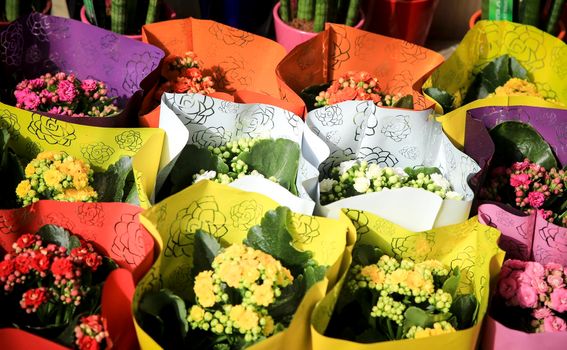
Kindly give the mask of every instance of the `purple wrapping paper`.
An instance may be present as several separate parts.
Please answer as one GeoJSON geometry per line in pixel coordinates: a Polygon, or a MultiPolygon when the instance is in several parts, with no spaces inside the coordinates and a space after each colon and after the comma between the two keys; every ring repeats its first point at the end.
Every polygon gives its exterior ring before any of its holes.
{"type": "MultiPolygon", "coordinates": [[[[492,202],[481,202],[478,208],[479,221],[499,229],[502,233],[499,246],[507,252],[507,258],[536,261],[542,263],[555,262],[567,265],[567,229],[550,223],[545,220],[539,215],[534,214],[530,215],[524,213],[519,210],[505,204],[492,202]]],[[[494,145],[488,133],[489,129],[505,121],[515,120],[527,123],[536,129],[550,145],[562,166],[567,165],[567,110],[525,106],[496,106],[472,109],[467,112],[465,135],[465,152],[478,162],[482,168],[481,181],[485,179],[487,170],[494,152],[494,145]],[[478,128],[481,124],[485,128],[478,128]]]]}
{"type": "Polygon", "coordinates": [[[79,21],[35,13],[18,19],[0,33],[0,92],[3,102],[14,105],[13,91],[16,84],[23,79],[33,78],[45,73],[61,71],[74,74],[80,79],[93,78],[105,82],[109,88],[109,95],[117,98],[117,103],[123,111],[116,116],[104,118],[82,118],[44,114],[64,121],[87,125],[114,127],[137,126],[137,115],[144,93],[157,83],[159,76],[158,67],[165,53],[158,48],[79,21]]]}

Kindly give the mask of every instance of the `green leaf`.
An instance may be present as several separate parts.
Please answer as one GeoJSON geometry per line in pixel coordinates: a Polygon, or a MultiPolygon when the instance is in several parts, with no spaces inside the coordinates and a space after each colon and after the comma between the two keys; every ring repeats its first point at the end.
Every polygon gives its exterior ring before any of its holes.
{"type": "Polygon", "coordinates": [[[172,167],[170,172],[165,179],[164,184],[158,193],[157,200],[160,200],[178,192],[185,188],[190,186],[193,182],[193,175],[199,173],[200,170],[208,171],[212,170],[218,173],[227,173],[229,169],[228,165],[219,157],[215,155],[206,148],[200,148],[195,145],[186,145],[176,159],[172,167]]]}
{"type": "Polygon", "coordinates": [[[435,100],[436,102],[440,104],[443,109],[443,113],[447,113],[455,109],[454,102],[454,96],[443,90],[433,87],[431,87],[424,89],[424,93],[435,100]]]}
{"type": "Polygon", "coordinates": [[[267,178],[274,177],[280,185],[296,195],[298,194],[296,184],[296,180],[299,166],[300,150],[300,146],[296,143],[290,140],[281,138],[276,140],[270,139],[260,140],[251,148],[249,152],[243,152],[238,157],[247,164],[251,170],[256,170],[267,178]]]}
{"type": "Polygon", "coordinates": [[[394,103],[393,107],[409,109],[413,109],[414,107],[413,100],[413,96],[411,95],[406,95],[402,97],[395,103],[394,103]]]}
{"type": "Polygon", "coordinates": [[[438,314],[434,314],[414,306],[409,306],[404,313],[404,325],[403,323],[404,334],[413,326],[418,326],[423,328],[430,327],[436,322],[445,321],[449,319],[453,315],[450,313],[438,314]]]}
{"type": "Polygon", "coordinates": [[[457,329],[465,329],[471,327],[475,324],[478,310],[479,304],[476,298],[473,294],[468,294],[466,295],[460,295],[455,298],[451,306],[450,311],[457,319],[458,327],[457,329]]]}
{"type": "MultiPolygon", "coordinates": [[[[133,172],[132,162],[132,158],[127,156],[123,156],[115,163],[108,167],[107,171],[95,173],[94,176],[93,187],[98,194],[98,202],[122,202],[125,194],[126,181],[130,173],[133,172]]],[[[127,196],[130,193],[126,193],[127,196]]]]}
{"type": "Polygon", "coordinates": [[[528,74],[527,72],[516,59],[507,55],[504,55],[496,58],[485,66],[481,71],[477,73],[464,98],[462,105],[473,101],[484,98],[489,94],[493,93],[497,87],[502,86],[509,80],[512,78],[528,79],[528,74]]]}
{"type": "Polygon", "coordinates": [[[187,318],[187,308],[184,301],[178,296],[166,289],[163,289],[158,292],[147,292],[142,298],[139,304],[136,317],[142,328],[155,340],[163,347],[170,349],[183,347],[184,339],[189,329],[187,318]]]}
{"type": "Polygon", "coordinates": [[[325,84],[313,85],[308,87],[302,90],[299,95],[304,101],[308,111],[315,109],[316,98],[319,94],[321,92],[326,90],[330,87],[331,83],[323,83],[325,84]]]}
{"type": "Polygon", "coordinates": [[[51,243],[60,246],[64,247],[68,250],[70,250],[72,245],[76,244],[75,240],[72,241],[72,236],[69,231],[68,231],[62,227],[55,225],[50,224],[42,226],[37,233],[41,238],[42,241],[47,244],[51,243]]]}
{"type": "Polygon", "coordinates": [[[365,266],[377,263],[382,255],[385,255],[380,249],[374,246],[366,244],[356,244],[353,250],[353,260],[354,264],[365,266]]]}
{"type": "Polygon", "coordinates": [[[327,266],[321,266],[312,260],[310,260],[311,263],[305,268],[304,273],[305,287],[305,291],[309,290],[313,285],[322,280],[325,276],[327,270],[327,266]]]}
{"type": "Polygon", "coordinates": [[[218,254],[221,248],[220,244],[218,242],[213,236],[206,232],[200,229],[198,229],[195,234],[194,244],[193,265],[193,275],[196,276],[199,272],[211,269],[211,265],[214,259],[218,254]]]}
{"type": "Polygon", "coordinates": [[[267,211],[260,224],[250,228],[244,243],[252,248],[260,250],[268,254],[281,261],[282,264],[287,267],[303,267],[311,257],[311,252],[300,252],[292,246],[292,236],[288,228],[291,226],[291,210],[286,207],[279,207],[274,210],[267,211]]]}
{"type": "Polygon", "coordinates": [[[404,172],[411,178],[416,178],[419,173],[422,173],[426,175],[437,174],[441,174],[441,172],[439,168],[435,167],[416,166],[414,167],[408,167],[404,168],[404,172]]]}
{"type": "Polygon", "coordinates": [[[137,186],[136,185],[134,171],[129,172],[125,182],[124,194],[122,202],[130,204],[140,206],[140,200],[137,186]]]}
{"type": "Polygon", "coordinates": [[[545,167],[548,170],[553,167],[557,167],[558,164],[550,146],[536,130],[528,124],[516,121],[508,121],[495,126],[490,132],[491,137],[495,145],[495,151],[494,160],[496,164],[509,166],[514,162],[520,162],[527,158],[531,161],[545,167]]]}
{"type": "Polygon", "coordinates": [[[17,198],[15,191],[17,186],[24,178],[24,172],[22,164],[17,156],[9,146],[9,142],[11,137],[7,130],[3,129],[0,129],[0,177],[3,181],[3,183],[0,187],[0,209],[10,209],[18,207],[17,198]]]}
{"type": "Polygon", "coordinates": [[[460,280],[461,276],[459,268],[458,267],[452,270],[452,274],[445,280],[442,287],[443,291],[450,294],[453,299],[455,298],[460,280]]]}

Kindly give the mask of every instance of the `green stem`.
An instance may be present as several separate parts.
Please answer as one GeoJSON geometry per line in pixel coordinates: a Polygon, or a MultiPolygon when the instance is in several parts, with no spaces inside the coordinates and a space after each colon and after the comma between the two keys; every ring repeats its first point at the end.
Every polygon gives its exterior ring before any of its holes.
{"type": "Polygon", "coordinates": [[[545,30],[549,33],[554,35],[556,33],[557,29],[558,22],[565,3],[565,0],[554,0],[553,3],[545,30]]]}
{"type": "Polygon", "coordinates": [[[146,19],[145,23],[148,24],[153,23],[156,21],[157,13],[157,8],[158,0],[149,0],[148,8],[147,13],[146,19]]]}
{"type": "Polygon", "coordinates": [[[349,4],[348,13],[347,11],[346,25],[350,26],[354,26],[357,22],[358,15],[359,9],[359,0],[350,0],[349,4]]]}
{"type": "Polygon", "coordinates": [[[313,19],[313,0],[298,0],[297,7],[297,17],[299,20],[312,21],[313,19]]]}
{"type": "Polygon", "coordinates": [[[539,23],[539,19],[541,6],[541,0],[524,0],[521,5],[519,15],[519,21],[524,24],[536,26],[537,27],[539,23]]]}
{"type": "Polygon", "coordinates": [[[315,17],[313,27],[313,31],[315,32],[319,32],[324,30],[325,23],[327,18],[328,2],[327,0],[316,0],[315,11],[315,17]]]}
{"type": "Polygon", "coordinates": [[[5,11],[6,17],[9,22],[16,20],[19,16],[20,1],[18,0],[6,0],[5,7],[5,11]]]}
{"type": "Polygon", "coordinates": [[[286,22],[290,22],[291,20],[291,1],[289,0],[280,0],[280,5],[279,14],[282,21],[286,22]]]}
{"type": "Polygon", "coordinates": [[[116,33],[125,34],[126,28],[126,0],[112,0],[111,5],[111,30],[116,33]]]}

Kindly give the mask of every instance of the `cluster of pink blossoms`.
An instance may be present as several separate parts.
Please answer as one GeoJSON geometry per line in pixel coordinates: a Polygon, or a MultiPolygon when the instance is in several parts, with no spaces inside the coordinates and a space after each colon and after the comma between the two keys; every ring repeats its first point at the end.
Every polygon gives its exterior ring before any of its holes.
{"type": "Polygon", "coordinates": [[[32,111],[40,111],[54,114],[78,117],[106,117],[118,113],[118,108],[114,103],[114,99],[108,96],[108,90],[106,86],[103,82],[92,79],[86,79],[81,81],[72,74],[68,75],[62,72],[53,75],[48,73],[37,78],[29,80],[24,80],[17,85],[14,94],[16,101],[16,107],[32,111]]]}
{"type": "Polygon", "coordinates": [[[514,205],[528,213],[539,211],[544,218],[549,221],[565,227],[567,224],[567,216],[554,211],[552,208],[555,204],[565,200],[564,197],[567,193],[565,189],[567,185],[567,173],[563,170],[559,170],[555,168],[548,170],[537,164],[526,159],[522,162],[515,162],[510,168],[498,167],[492,171],[488,186],[483,189],[482,196],[487,199],[502,201],[500,194],[500,189],[510,186],[513,191],[514,199],[514,205]]]}
{"type": "Polygon", "coordinates": [[[508,306],[514,306],[526,309],[532,309],[531,315],[532,317],[531,326],[534,332],[555,332],[567,330],[567,324],[565,320],[567,316],[567,290],[566,286],[567,278],[567,268],[555,263],[550,263],[543,265],[536,262],[528,262],[511,259],[503,263],[497,288],[497,294],[504,299],[508,306]]]}
{"type": "Polygon", "coordinates": [[[80,324],[75,327],[74,331],[76,340],[75,339],[75,344],[79,350],[98,350],[103,348],[103,344],[109,335],[106,330],[104,317],[97,315],[90,315],[82,318],[81,317],[80,324]]]}

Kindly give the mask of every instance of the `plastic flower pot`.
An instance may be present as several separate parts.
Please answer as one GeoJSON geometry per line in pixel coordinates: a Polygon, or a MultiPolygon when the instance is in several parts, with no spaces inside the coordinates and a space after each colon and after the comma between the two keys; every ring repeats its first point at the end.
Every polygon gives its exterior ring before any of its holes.
{"type": "MultiPolygon", "coordinates": [[[[50,13],[52,6],[52,2],[51,0],[47,0],[44,8],[42,12],[42,14],[50,14],[50,13]]],[[[12,22],[4,21],[0,21],[0,30],[1,30],[9,25],[12,22]]]]}
{"type": "MultiPolygon", "coordinates": [[[[478,20],[479,21],[481,18],[482,12],[483,11],[479,10],[474,13],[473,14],[469,20],[469,28],[472,29],[478,20]]],[[[566,33],[566,28],[564,23],[561,19],[559,22],[559,33],[555,36],[561,40],[565,39],[566,33]]]]}
{"type": "Polygon", "coordinates": [[[367,30],[375,33],[405,40],[421,46],[425,44],[439,0],[373,0],[366,2],[365,12],[367,17],[367,30]]]}
{"type": "MultiPolygon", "coordinates": [[[[164,5],[165,14],[165,18],[168,19],[175,19],[177,15],[172,9],[169,5],[164,5]]],[[[82,6],[80,12],[80,17],[82,22],[84,23],[91,24],[86,15],[86,10],[84,6],[82,6]]],[[[135,40],[142,41],[142,36],[141,34],[137,34],[135,35],[124,35],[127,37],[135,40]]]]}
{"type": "MultiPolygon", "coordinates": [[[[309,32],[303,31],[293,27],[284,22],[279,16],[280,3],[278,2],[273,9],[273,14],[275,30],[276,40],[279,43],[285,48],[287,52],[291,51],[294,47],[316,36],[319,33],[309,32]]],[[[359,22],[353,27],[361,30],[365,23],[365,17],[363,12],[361,10],[361,18],[359,22]]]]}

